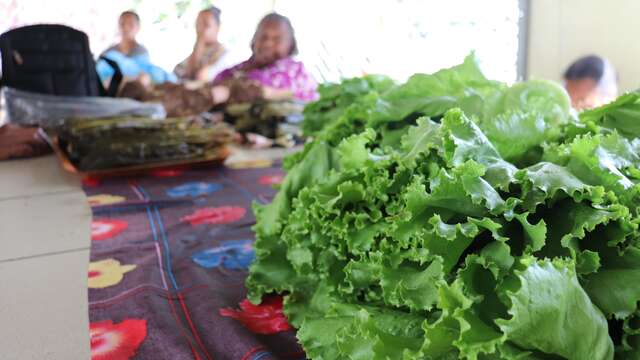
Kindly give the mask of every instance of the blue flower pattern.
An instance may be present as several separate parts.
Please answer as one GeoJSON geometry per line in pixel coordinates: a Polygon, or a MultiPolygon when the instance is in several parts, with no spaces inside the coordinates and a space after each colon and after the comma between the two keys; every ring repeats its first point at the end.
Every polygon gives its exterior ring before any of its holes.
{"type": "Polygon", "coordinates": [[[172,188],[166,191],[168,196],[174,198],[191,196],[192,197],[197,197],[203,195],[207,195],[222,189],[222,185],[216,183],[194,182],[190,182],[172,188]]]}
{"type": "Polygon", "coordinates": [[[196,253],[192,255],[193,261],[204,268],[216,268],[222,266],[227,269],[234,270],[238,270],[247,269],[254,259],[255,255],[252,240],[235,240],[233,241],[223,241],[220,246],[204,250],[196,253]]]}

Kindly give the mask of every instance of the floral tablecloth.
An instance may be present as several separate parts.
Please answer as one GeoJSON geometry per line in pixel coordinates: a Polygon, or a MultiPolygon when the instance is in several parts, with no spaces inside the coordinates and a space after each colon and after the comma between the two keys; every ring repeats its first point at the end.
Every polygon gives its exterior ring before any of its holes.
{"type": "Polygon", "coordinates": [[[254,160],[235,164],[235,168],[217,167],[194,169],[166,169],[131,178],[86,178],[83,184],[93,211],[91,256],[88,273],[91,350],[93,360],[119,359],[233,359],[262,360],[279,358],[302,359],[304,354],[281,312],[281,300],[277,298],[266,299],[259,307],[244,301],[246,293],[244,282],[248,266],[254,258],[252,225],[256,222],[250,207],[252,202],[267,203],[275,195],[273,184],[279,183],[283,175],[279,165],[266,160],[254,160]]]}

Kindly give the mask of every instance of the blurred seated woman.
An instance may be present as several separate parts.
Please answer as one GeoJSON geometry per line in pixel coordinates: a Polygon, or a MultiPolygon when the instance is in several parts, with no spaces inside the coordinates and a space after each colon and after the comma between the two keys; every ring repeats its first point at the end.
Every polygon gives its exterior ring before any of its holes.
{"type": "Polygon", "coordinates": [[[124,11],[120,16],[118,22],[118,26],[121,38],[119,43],[112,45],[103,52],[103,55],[110,51],[117,51],[123,55],[128,57],[141,56],[149,56],[148,50],[144,46],[137,42],[136,37],[140,29],[140,17],[135,11],[124,11]]]}
{"type": "MultiPolygon", "coordinates": [[[[120,15],[118,24],[121,38],[120,42],[110,47],[103,52],[99,57],[109,59],[115,62],[118,66],[124,77],[128,79],[142,78],[149,82],[157,84],[165,82],[176,82],[176,76],[151,63],[149,53],[145,47],[136,41],[136,37],[140,29],[140,18],[138,14],[132,11],[125,11],[120,15]]],[[[106,82],[114,75],[115,71],[105,60],[99,59],[96,64],[96,68],[101,81],[106,82]]]]}
{"type": "Polygon", "coordinates": [[[595,55],[591,55],[580,58],[570,65],[564,74],[565,87],[571,99],[573,107],[579,110],[594,108],[605,104],[613,100],[617,97],[618,91],[617,76],[614,68],[607,60],[595,55]]]}
{"type": "Polygon", "coordinates": [[[293,28],[289,19],[283,15],[272,13],[265,16],[259,23],[251,43],[252,56],[247,60],[220,73],[214,80],[214,85],[221,85],[229,88],[229,99],[220,98],[215,102],[250,102],[261,99],[272,100],[296,100],[304,102],[315,100],[317,96],[317,85],[302,63],[291,58],[297,53],[297,45],[293,28]]]}
{"type": "Polygon", "coordinates": [[[202,84],[210,82],[223,70],[231,65],[229,62],[229,53],[222,44],[218,41],[218,37],[220,22],[221,10],[214,6],[212,6],[199,12],[196,21],[196,40],[192,52],[188,57],[175,67],[174,72],[180,80],[188,82],[193,81],[202,84]]]}

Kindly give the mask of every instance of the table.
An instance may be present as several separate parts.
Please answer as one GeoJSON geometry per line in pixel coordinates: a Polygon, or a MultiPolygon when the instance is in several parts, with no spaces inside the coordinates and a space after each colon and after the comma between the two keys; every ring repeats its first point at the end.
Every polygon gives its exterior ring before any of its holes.
{"type": "MultiPolygon", "coordinates": [[[[41,158],[0,163],[0,325],[0,359],[86,359],[90,358],[87,276],[90,253],[91,210],[81,187],[80,179],[62,171],[53,155],[41,158]]],[[[280,158],[287,150],[277,150],[237,151],[229,160],[229,164],[262,158],[280,158]]],[[[261,354],[262,358],[268,358],[268,354],[261,354]]]]}
{"type": "Polygon", "coordinates": [[[88,265],[90,241],[89,237],[91,213],[78,179],[63,172],[53,155],[41,158],[0,163],[0,350],[0,359],[90,359],[89,348],[87,290],[86,270],[88,265]]]}

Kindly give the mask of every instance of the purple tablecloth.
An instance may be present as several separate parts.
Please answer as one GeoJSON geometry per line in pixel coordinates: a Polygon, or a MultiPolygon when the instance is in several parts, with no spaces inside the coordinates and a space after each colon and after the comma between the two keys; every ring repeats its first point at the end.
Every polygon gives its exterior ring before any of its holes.
{"type": "Polygon", "coordinates": [[[238,308],[238,303],[246,297],[244,282],[248,266],[253,258],[253,233],[250,227],[256,222],[250,207],[252,202],[268,203],[276,192],[271,186],[282,178],[281,166],[258,161],[237,169],[218,167],[184,170],[166,170],[131,178],[85,179],[84,186],[93,210],[91,260],[89,271],[89,308],[92,359],[203,359],[300,359],[305,357],[291,330],[264,336],[254,333],[236,320],[220,315],[220,308],[238,308]]]}

